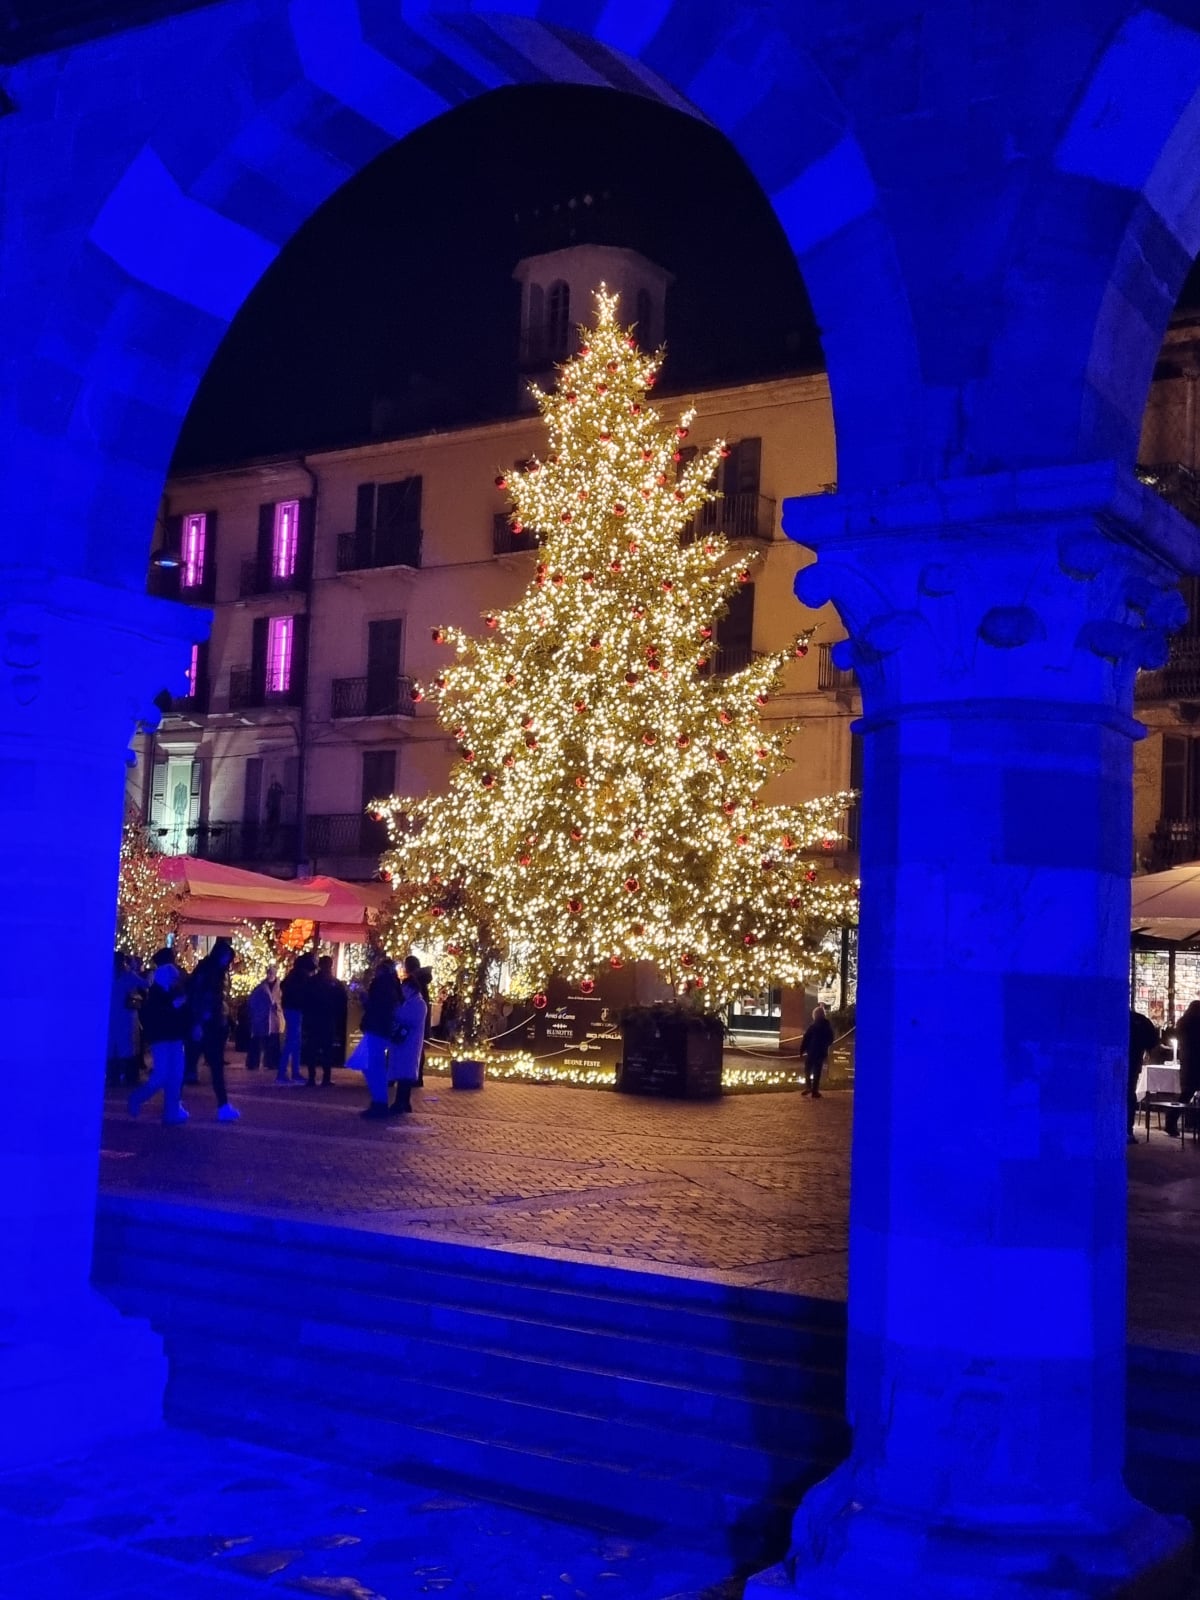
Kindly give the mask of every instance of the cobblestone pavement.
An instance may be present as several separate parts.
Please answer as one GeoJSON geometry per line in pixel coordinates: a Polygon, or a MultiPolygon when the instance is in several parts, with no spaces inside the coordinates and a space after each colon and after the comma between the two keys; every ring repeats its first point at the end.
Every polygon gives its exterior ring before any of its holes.
{"type": "MultiPolygon", "coordinates": [[[[163,1128],[149,1108],[136,1123],[127,1117],[122,1096],[109,1092],[101,1162],[101,1187],[115,1192],[147,1192],[240,1209],[323,1218],[340,1224],[603,1260],[625,1259],[646,1267],[829,1297],[845,1296],[851,1092],[831,1090],[815,1102],[794,1092],[741,1094],[693,1104],[551,1085],[489,1082],[481,1093],[454,1092],[447,1078],[431,1076],[412,1116],[385,1123],[364,1122],[357,1114],[366,1099],[358,1074],[342,1072],[331,1089],[279,1088],[248,1073],[234,1057],[229,1086],[243,1117],[237,1124],[218,1124],[207,1085],[186,1090],[193,1120],[182,1128],[163,1128]]],[[[1130,1321],[1134,1337],[1200,1346],[1200,1145],[1171,1140],[1159,1131],[1130,1148],[1130,1321]]]]}
{"type": "Polygon", "coordinates": [[[237,1600],[237,1596],[316,1597],[320,1600],[409,1600],[430,1595],[505,1600],[729,1600],[742,1591],[721,1551],[699,1552],[660,1543],[617,1538],[496,1505],[444,1494],[418,1484],[321,1464],[251,1445],[164,1428],[44,1470],[0,1475],[0,1600],[237,1600]]]}

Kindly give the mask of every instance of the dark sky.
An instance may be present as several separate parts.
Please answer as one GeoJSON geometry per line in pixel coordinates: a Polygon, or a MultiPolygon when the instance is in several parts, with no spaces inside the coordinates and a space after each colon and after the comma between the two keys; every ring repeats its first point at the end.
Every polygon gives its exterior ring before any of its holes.
{"type": "Polygon", "coordinates": [[[510,273],[523,255],[576,242],[620,243],[641,250],[677,275],[667,300],[668,359],[664,389],[820,366],[819,340],[794,259],[764,195],[723,135],[652,102],[601,90],[547,86],[497,91],[442,117],[387,152],[325,204],[289,243],[235,320],[197,393],[177,444],[176,468],[350,442],[370,435],[372,398],[385,394],[395,402],[394,432],[504,415],[514,402],[518,293],[510,273]]]}

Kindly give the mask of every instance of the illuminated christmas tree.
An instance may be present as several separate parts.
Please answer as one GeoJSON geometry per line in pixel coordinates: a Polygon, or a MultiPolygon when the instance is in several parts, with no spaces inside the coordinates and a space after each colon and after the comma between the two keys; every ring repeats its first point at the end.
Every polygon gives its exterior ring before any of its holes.
{"type": "Polygon", "coordinates": [[[836,838],[848,793],[785,808],[759,802],[761,786],[786,768],[795,727],[764,723],[761,714],[790,657],[807,652],[807,636],[728,675],[713,674],[716,626],[758,555],[738,552],[700,517],[725,446],[686,453],[692,413],[667,426],[646,399],[660,366],[617,321],[617,297],[599,291],[596,321],[550,394],[535,392],[549,434],[547,454],[496,483],[511,494],[513,531],[533,530],[541,541],[534,582],[515,606],[486,619],[479,639],[446,627],[433,636],[453,652],[454,661],[425,689],[457,741],[458,757],[445,795],[391,798],[382,806],[394,841],[382,864],[398,890],[389,933],[395,950],[414,944],[447,952],[480,991],[501,954],[519,963],[536,989],[556,974],[588,990],[602,970],[649,960],[673,987],[712,1008],[775,984],[798,984],[827,970],[821,936],[856,917],[855,886],[820,876],[811,854],[836,838]]]}
{"type": "Polygon", "coordinates": [[[154,953],[165,945],[169,936],[175,929],[181,896],[177,886],[162,877],[158,868],[163,856],[151,844],[139,818],[131,815],[125,821],[121,842],[115,948],[148,962],[154,953]]]}

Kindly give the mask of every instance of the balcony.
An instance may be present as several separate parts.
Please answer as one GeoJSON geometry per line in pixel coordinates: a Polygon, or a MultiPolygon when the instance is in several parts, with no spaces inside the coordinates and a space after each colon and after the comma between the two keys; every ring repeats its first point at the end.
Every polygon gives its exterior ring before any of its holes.
{"type": "Polygon", "coordinates": [[[540,541],[537,535],[531,531],[524,529],[519,533],[513,531],[509,514],[505,513],[496,513],[493,518],[492,548],[494,556],[501,556],[532,551],[538,548],[540,541]]]}
{"type": "Polygon", "coordinates": [[[705,667],[700,669],[703,676],[723,677],[743,670],[756,660],[761,659],[764,653],[753,649],[747,644],[736,643],[724,645],[718,643],[709,656],[705,667]]]}
{"type": "Polygon", "coordinates": [[[297,682],[285,690],[269,690],[251,668],[234,668],[230,670],[229,691],[229,710],[234,711],[257,710],[275,706],[294,706],[301,704],[301,685],[297,682]]]}
{"type": "Polygon", "coordinates": [[[842,813],[839,821],[837,838],[821,848],[820,854],[832,857],[858,856],[860,844],[861,802],[857,798],[842,813]]]}
{"type": "Polygon", "coordinates": [[[416,704],[413,698],[413,679],[402,675],[396,678],[381,681],[365,676],[332,680],[331,715],[333,719],[387,716],[416,716],[416,704]]]}
{"type": "Polygon", "coordinates": [[[207,682],[198,683],[195,693],[170,697],[165,709],[165,714],[183,717],[205,716],[209,709],[209,690],[207,682]]]}
{"type": "Polygon", "coordinates": [[[1159,871],[1200,858],[1200,819],[1160,819],[1150,839],[1149,860],[1150,871],[1159,871]]]}
{"type": "Polygon", "coordinates": [[[705,505],[681,536],[681,543],[690,544],[710,533],[718,533],[731,540],[751,539],[769,543],[774,538],[776,502],[756,492],[749,491],[723,495],[705,505]]]}
{"type": "Polygon", "coordinates": [[[306,574],[296,570],[284,577],[273,572],[270,567],[253,557],[242,561],[240,571],[239,598],[244,599],[302,590],[306,585],[306,574]]]}
{"type": "Polygon", "coordinates": [[[1181,701],[1200,701],[1200,636],[1191,635],[1173,638],[1170,643],[1168,661],[1162,668],[1139,672],[1135,680],[1134,696],[1136,701],[1144,702],[1181,701]]]}
{"type": "Polygon", "coordinates": [[[362,813],[309,815],[306,834],[307,856],[316,864],[322,859],[354,857],[358,856],[377,857],[388,848],[389,842],[386,824],[362,813]]]}
{"type": "Polygon", "coordinates": [[[339,535],[337,545],[337,571],[341,573],[399,566],[417,569],[421,567],[422,530],[414,525],[396,528],[354,530],[339,535]]]}
{"type": "Polygon", "coordinates": [[[825,692],[833,692],[839,697],[847,696],[858,691],[859,687],[857,677],[853,669],[838,667],[834,662],[832,656],[833,645],[821,643],[818,647],[818,690],[825,692]]]}
{"type": "MultiPolygon", "coordinates": [[[[294,823],[276,822],[215,821],[189,826],[184,830],[183,853],[202,859],[232,865],[252,863],[293,863],[297,858],[299,827],[294,823]]],[[[152,842],[161,843],[174,833],[173,829],[152,827],[149,831],[152,842]]]]}

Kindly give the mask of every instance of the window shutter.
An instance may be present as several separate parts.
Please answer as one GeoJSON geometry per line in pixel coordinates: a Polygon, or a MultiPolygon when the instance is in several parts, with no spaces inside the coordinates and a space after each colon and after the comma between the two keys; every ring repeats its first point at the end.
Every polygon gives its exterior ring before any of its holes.
{"type": "Polygon", "coordinates": [[[401,619],[372,620],[368,625],[367,675],[372,680],[393,685],[400,672],[402,623],[401,619]]]}
{"type": "Polygon", "coordinates": [[[358,485],[356,497],[355,531],[369,531],[374,527],[376,485],[371,482],[358,485]]]}
{"type": "Polygon", "coordinates": [[[293,617],[294,626],[292,655],[288,695],[288,703],[295,705],[303,705],[305,697],[307,673],[308,616],[304,613],[293,617]]]}
{"type": "Polygon", "coordinates": [[[269,619],[265,616],[254,619],[252,631],[251,667],[252,703],[262,704],[265,700],[267,672],[267,656],[269,619]]]}
{"type": "Polygon", "coordinates": [[[200,642],[197,652],[194,692],[192,703],[195,711],[207,711],[209,702],[209,664],[210,640],[200,642]]]}
{"type": "Polygon", "coordinates": [[[395,792],[396,778],[396,752],[392,749],[363,751],[362,756],[362,803],[364,807],[374,800],[384,798],[395,792]]]}
{"type": "Polygon", "coordinates": [[[250,757],[246,759],[243,810],[243,821],[248,824],[257,823],[261,813],[262,774],[263,764],[262,757],[250,757]]]}
{"type": "Polygon", "coordinates": [[[1183,820],[1187,815],[1188,783],[1188,748],[1190,741],[1184,737],[1164,735],[1162,739],[1161,798],[1161,813],[1164,820],[1183,820]]]}
{"type": "Polygon", "coordinates": [[[166,806],[166,786],[168,771],[168,764],[166,755],[156,756],[153,766],[151,781],[151,792],[148,822],[152,833],[163,825],[166,806]]]}
{"type": "Polygon", "coordinates": [[[189,793],[188,825],[189,833],[193,836],[200,822],[202,809],[204,764],[199,758],[193,758],[191,765],[189,793]]]}
{"type": "Polygon", "coordinates": [[[273,503],[259,505],[256,556],[256,584],[257,592],[262,593],[270,590],[273,571],[275,507],[273,503]]]}
{"type": "Polygon", "coordinates": [[[757,437],[742,439],[734,448],[726,465],[726,493],[757,494],[760,489],[761,467],[761,439],[757,437]]]}
{"type": "Polygon", "coordinates": [[[718,622],[716,636],[718,647],[749,649],[752,642],[755,586],[752,582],[740,585],[728,601],[728,613],[718,622]]]}
{"type": "Polygon", "coordinates": [[[299,501],[299,522],[295,577],[299,585],[307,586],[311,578],[314,542],[315,508],[313,498],[309,497],[299,501]]]}

